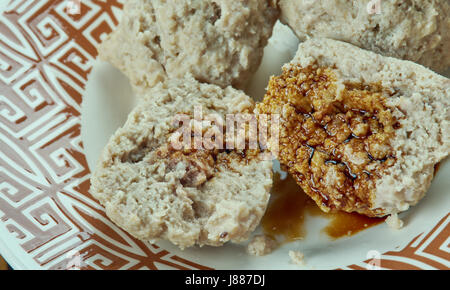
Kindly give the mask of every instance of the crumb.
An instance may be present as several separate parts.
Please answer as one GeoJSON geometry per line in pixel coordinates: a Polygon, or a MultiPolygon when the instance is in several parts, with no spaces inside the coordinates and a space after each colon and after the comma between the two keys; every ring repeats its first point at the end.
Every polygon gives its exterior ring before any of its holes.
{"type": "Polygon", "coordinates": [[[291,262],[295,264],[300,266],[304,266],[305,265],[304,258],[304,254],[302,252],[298,251],[291,251],[293,250],[289,251],[289,256],[291,260],[291,262]]]}
{"type": "Polygon", "coordinates": [[[247,247],[247,251],[250,255],[257,256],[263,256],[268,254],[274,251],[278,246],[278,244],[276,240],[268,236],[264,235],[256,235],[258,236],[254,236],[250,243],[249,243],[247,247]]]}
{"type": "Polygon", "coordinates": [[[386,223],[390,228],[398,230],[402,228],[404,224],[404,222],[400,219],[398,218],[398,214],[396,213],[388,216],[385,221],[386,223]]]}

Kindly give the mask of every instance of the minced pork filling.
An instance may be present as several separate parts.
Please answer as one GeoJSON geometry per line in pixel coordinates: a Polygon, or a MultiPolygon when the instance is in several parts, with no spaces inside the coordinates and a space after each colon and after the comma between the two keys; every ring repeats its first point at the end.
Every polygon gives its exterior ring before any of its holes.
{"type": "Polygon", "coordinates": [[[383,215],[381,210],[371,208],[376,180],[382,176],[384,170],[393,165],[396,160],[390,142],[395,135],[395,130],[401,126],[386,105],[386,98],[393,94],[377,84],[339,83],[332,68],[312,65],[307,67],[293,66],[283,69],[282,75],[271,78],[264,101],[257,105],[258,113],[273,114],[281,114],[278,160],[293,176],[306,193],[313,198],[323,211],[335,210],[354,211],[371,216],[383,215]]]}

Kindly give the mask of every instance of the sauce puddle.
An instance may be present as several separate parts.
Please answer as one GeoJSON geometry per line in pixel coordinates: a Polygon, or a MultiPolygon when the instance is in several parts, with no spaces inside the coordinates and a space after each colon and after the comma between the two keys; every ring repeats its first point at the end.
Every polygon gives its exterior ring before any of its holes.
{"type": "Polygon", "coordinates": [[[312,199],[307,196],[293,178],[289,175],[284,179],[280,178],[280,173],[274,173],[274,183],[272,191],[272,197],[267,210],[261,222],[262,227],[265,234],[274,238],[282,237],[282,242],[291,242],[305,238],[306,232],[304,227],[306,215],[323,217],[329,220],[328,224],[322,231],[328,235],[331,239],[337,239],[346,236],[351,236],[363,230],[384,222],[385,218],[371,218],[355,213],[338,212],[332,213],[325,213],[319,209],[312,199]]]}
{"type": "Polygon", "coordinates": [[[440,168],[441,164],[440,161],[438,164],[437,162],[434,166],[434,173],[433,177],[435,177],[437,174],[440,168]]]}
{"type": "Polygon", "coordinates": [[[267,235],[274,237],[283,236],[286,242],[302,239],[305,237],[306,233],[303,226],[305,218],[305,210],[312,201],[301,189],[296,183],[293,178],[288,175],[285,179],[281,179],[279,174],[275,172],[271,200],[265,214],[262,219],[261,223],[264,231],[267,235]]]}

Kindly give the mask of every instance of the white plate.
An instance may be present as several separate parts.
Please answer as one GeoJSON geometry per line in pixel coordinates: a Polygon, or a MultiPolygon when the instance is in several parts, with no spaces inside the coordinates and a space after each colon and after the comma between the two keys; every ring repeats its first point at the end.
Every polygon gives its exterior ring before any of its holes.
{"type": "MultiPolygon", "coordinates": [[[[233,245],[229,244],[220,248],[209,247],[181,250],[167,242],[156,243],[171,252],[195,262],[215,268],[224,269],[299,269],[298,265],[291,264],[288,254],[289,250],[300,250],[305,254],[307,262],[306,268],[337,268],[361,262],[370,258],[375,253],[384,253],[390,250],[403,247],[415,237],[431,227],[447,214],[450,197],[444,189],[450,185],[450,180],[441,177],[449,167],[447,163],[439,170],[439,175],[434,182],[429,195],[424,202],[401,216],[406,223],[406,227],[400,231],[391,230],[384,223],[364,231],[349,238],[343,238],[333,241],[320,231],[328,224],[328,220],[309,216],[306,223],[307,235],[304,240],[287,244],[266,257],[253,257],[245,254],[245,245],[233,245]]],[[[117,70],[107,63],[97,61],[89,78],[82,110],[82,136],[85,146],[85,151],[90,168],[94,168],[101,150],[115,130],[123,124],[135,101],[128,80],[117,70]]],[[[280,73],[282,65],[290,60],[295,54],[299,41],[288,27],[278,22],[275,27],[273,36],[265,50],[265,55],[261,66],[249,85],[247,93],[256,100],[262,100],[269,77],[280,73]]]]}

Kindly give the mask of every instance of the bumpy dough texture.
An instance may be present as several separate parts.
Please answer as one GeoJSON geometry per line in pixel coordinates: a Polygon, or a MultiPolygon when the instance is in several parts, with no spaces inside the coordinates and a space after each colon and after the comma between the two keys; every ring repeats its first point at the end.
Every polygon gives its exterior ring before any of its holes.
{"type": "Polygon", "coordinates": [[[259,223],[265,211],[269,198],[269,191],[272,184],[272,162],[259,159],[259,153],[244,155],[249,152],[232,150],[212,151],[206,150],[176,151],[170,145],[169,139],[174,131],[174,116],[179,113],[191,114],[196,106],[201,106],[204,115],[213,113],[221,115],[253,111],[254,104],[250,98],[243,93],[230,87],[222,89],[214,85],[201,84],[192,79],[184,79],[157,85],[141,98],[137,107],[133,110],[124,126],[113,135],[104,150],[92,179],[91,193],[105,206],[107,215],[118,225],[137,238],[146,241],[154,241],[158,239],[166,239],[182,248],[197,245],[206,245],[219,246],[230,240],[238,242],[246,239],[259,223]]]}
{"type": "Polygon", "coordinates": [[[117,29],[106,38],[98,49],[100,58],[110,62],[126,74],[136,89],[150,87],[167,78],[183,77],[189,72],[199,81],[218,85],[224,87],[231,85],[237,88],[243,88],[247,81],[260,64],[265,46],[272,33],[273,26],[278,16],[278,9],[272,1],[252,0],[243,1],[215,0],[129,0],[125,3],[123,17],[117,29]]]}
{"type": "Polygon", "coordinates": [[[281,20],[292,28],[303,41],[310,36],[328,38],[347,42],[368,50],[384,55],[413,61],[428,67],[440,73],[450,66],[450,0],[433,0],[429,1],[417,0],[381,0],[381,14],[368,14],[367,7],[370,1],[326,0],[280,0],[281,20]]]}
{"type": "Polygon", "coordinates": [[[331,68],[312,65],[306,67],[293,66],[284,68],[280,76],[271,78],[263,103],[258,105],[259,112],[268,113],[277,113],[282,115],[278,158],[282,164],[287,165],[289,171],[303,188],[325,212],[333,209],[358,212],[370,215],[377,215],[368,208],[371,201],[371,195],[380,172],[395,162],[389,143],[394,135],[395,127],[400,125],[385,104],[384,92],[378,84],[339,83],[335,74],[331,68]]]}
{"type": "Polygon", "coordinates": [[[450,150],[449,106],[450,80],[414,63],[383,56],[360,49],[347,43],[326,39],[313,39],[300,44],[297,54],[291,63],[284,65],[282,76],[272,78],[264,101],[256,106],[259,113],[277,113],[281,115],[279,159],[307,192],[325,212],[334,209],[357,212],[371,216],[381,216],[406,210],[424,196],[433,178],[434,166],[448,155],[450,150]]]}

